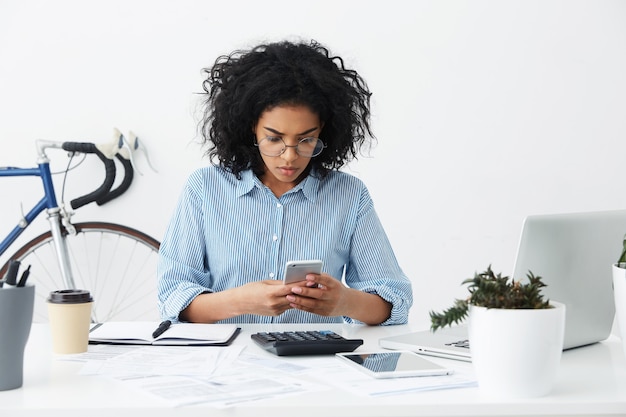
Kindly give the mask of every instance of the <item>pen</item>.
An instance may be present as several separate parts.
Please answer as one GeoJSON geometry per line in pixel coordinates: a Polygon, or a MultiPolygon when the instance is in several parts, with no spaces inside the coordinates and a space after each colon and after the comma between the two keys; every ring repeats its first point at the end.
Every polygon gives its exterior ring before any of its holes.
{"type": "Polygon", "coordinates": [[[152,333],[152,337],[154,338],[158,337],[164,333],[170,326],[172,321],[168,320],[164,320],[166,321],[161,322],[156,330],[152,333]]]}
{"type": "Polygon", "coordinates": [[[10,260],[9,263],[8,271],[6,275],[5,282],[8,285],[15,286],[16,284],[17,275],[19,270],[20,265],[20,261],[14,260],[10,260]]]}
{"type": "Polygon", "coordinates": [[[30,272],[31,265],[29,265],[25,271],[22,274],[18,283],[17,282],[17,287],[24,287],[25,284],[30,272]]]}

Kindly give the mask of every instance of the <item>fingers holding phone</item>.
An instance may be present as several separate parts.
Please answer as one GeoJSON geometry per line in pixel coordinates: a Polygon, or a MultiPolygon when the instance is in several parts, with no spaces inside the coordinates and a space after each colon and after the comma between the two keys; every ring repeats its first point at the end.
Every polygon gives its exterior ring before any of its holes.
{"type": "Polygon", "coordinates": [[[285,272],[283,280],[283,284],[290,284],[303,281],[306,281],[306,274],[320,274],[323,266],[323,261],[319,260],[291,260],[293,261],[288,261],[285,267],[285,272]]]}

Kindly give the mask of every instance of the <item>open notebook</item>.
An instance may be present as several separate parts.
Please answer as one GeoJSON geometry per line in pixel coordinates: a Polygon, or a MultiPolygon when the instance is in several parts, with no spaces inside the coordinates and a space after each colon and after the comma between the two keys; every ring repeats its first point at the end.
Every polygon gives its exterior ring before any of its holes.
{"type": "MultiPolygon", "coordinates": [[[[547,286],[543,292],[549,299],[566,304],[566,320],[564,350],[597,342],[606,339],[610,334],[615,313],[613,294],[611,265],[615,263],[621,252],[623,239],[626,232],[626,210],[606,211],[528,216],[524,221],[513,276],[516,280],[525,279],[529,270],[542,277],[547,286]]],[[[380,346],[385,348],[411,350],[424,354],[470,361],[471,355],[467,339],[467,326],[438,329],[435,333],[428,330],[384,338],[379,341],[380,346]]]]}
{"type": "Polygon", "coordinates": [[[175,323],[170,326],[160,335],[156,337],[151,336],[159,326],[159,322],[134,321],[136,322],[106,322],[94,325],[91,329],[89,335],[89,343],[96,344],[100,343],[115,344],[149,345],[220,346],[225,346],[230,344],[241,330],[236,325],[226,324],[175,323]]]}

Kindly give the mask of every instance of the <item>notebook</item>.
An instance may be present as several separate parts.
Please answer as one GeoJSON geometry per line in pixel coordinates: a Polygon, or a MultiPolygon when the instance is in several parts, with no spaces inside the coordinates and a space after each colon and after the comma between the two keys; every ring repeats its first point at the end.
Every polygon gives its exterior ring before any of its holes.
{"type": "MultiPolygon", "coordinates": [[[[570,349],[598,342],[607,338],[611,332],[615,311],[613,294],[611,265],[619,258],[626,229],[626,210],[613,210],[577,213],[533,215],[526,218],[523,224],[513,276],[516,280],[525,279],[529,270],[542,277],[547,286],[542,291],[548,299],[566,304],[566,317],[564,349],[570,349]]],[[[463,325],[440,329],[435,332],[427,330],[379,339],[380,346],[385,348],[410,350],[429,355],[471,361],[470,349],[467,340],[467,326],[463,325]]]]}
{"type": "Polygon", "coordinates": [[[121,344],[144,345],[179,346],[228,346],[236,337],[240,330],[236,325],[226,324],[180,323],[171,324],[164,332],[156,337],[151,334],[159,327],[159,322],[136,321],[134,322],[107,322],[96,324],[90,329],[89,338],[89,344],[121,344]]]}

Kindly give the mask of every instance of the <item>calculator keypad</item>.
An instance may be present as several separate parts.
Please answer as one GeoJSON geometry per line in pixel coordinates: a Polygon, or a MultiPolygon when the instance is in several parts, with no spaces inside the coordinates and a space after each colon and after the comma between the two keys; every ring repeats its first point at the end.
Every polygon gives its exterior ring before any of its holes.
{"type": "Polygon", "coordinates": [[[317,331],[297,331],[275,332],[259,332],[251,335],[251,337],[259,346],[268,351],[280,356],[303,355],[330,354],[341,352],[348,352],[352,351],[364,343],[362,339],[347,339],[333,331],[325,330],[317,331]]]}

